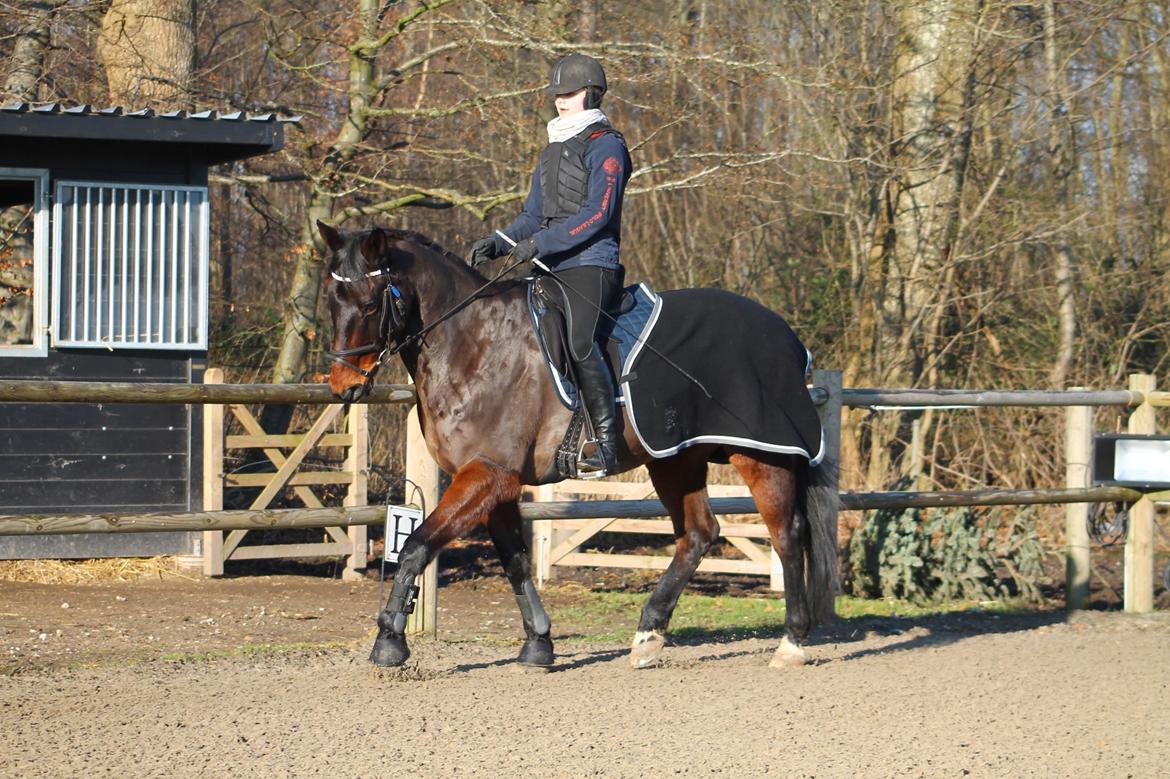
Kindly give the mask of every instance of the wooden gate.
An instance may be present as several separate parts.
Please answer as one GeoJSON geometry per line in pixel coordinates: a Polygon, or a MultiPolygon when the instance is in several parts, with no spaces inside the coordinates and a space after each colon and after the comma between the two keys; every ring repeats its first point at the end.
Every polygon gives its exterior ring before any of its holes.
{"type": "MultiPolygon", "coordinates": [[[[307,431],[282,435],[267,435],[253,414],[243,404],[208,405],[204,409],[204,510],[222,511],[225,488],[236,487],[262,488],[249,509],[264,509],[287,488],[309,508],[323,508],[324,504],[312,486],[347,485],[344,506],[363,506],[367,504],[368,446],[368,405],[352,404],[347,415],[342,404],[324,405],[307,431]],[[276,472],[254,473],[230,473],[224,468],[227,450],[260,449],[276,472]],[[348,451],[342,471],[307,471],[303,466],[306,456],[317,447],[345,447],[348,451]],[[225,409],[244,427],[245,435],[225,435],[225,409]],[[345,421],[344,432],[330,432],[342,417],[345,421]]],[[[345,527],[324,527],[322,542],[240,546],[249,530],[203,532],[203,569],[207,576],[223,575],[225,560],[344,556],[348,559],[342,578],[360,578],[358,571],[366,568],[367,528],[364,524],[345,527]]],[[[223,383],[223,371],[212,367],[205,372],[205,384],[223,383]]]]}

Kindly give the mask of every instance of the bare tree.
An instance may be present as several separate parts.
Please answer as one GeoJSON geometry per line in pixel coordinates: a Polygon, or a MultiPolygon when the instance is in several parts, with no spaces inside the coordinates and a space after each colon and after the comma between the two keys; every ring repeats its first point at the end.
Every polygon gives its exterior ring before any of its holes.
{"type": "MultiPolygon", "coordinates": [[[[891,100],[894,177],[890,189],[890,249],[883,257],[885,271],[880,296],[877,338],[878,380],[886,386],[913,386],[937,381],[938,332],[953,281],[950,252],[960,219],[960,207],[970,147],[976,35],[979,28],[978,5],[964,0],[933,0],[900,5],[891,100]]],[[[910,420],[891,415],[874,427],[867,481],[873,485],[885,479],[897,439],[897,425],[904,425],[910,420]]],[[[905,472],[916,459],[912,456],[904,464],[905,472]]]]}

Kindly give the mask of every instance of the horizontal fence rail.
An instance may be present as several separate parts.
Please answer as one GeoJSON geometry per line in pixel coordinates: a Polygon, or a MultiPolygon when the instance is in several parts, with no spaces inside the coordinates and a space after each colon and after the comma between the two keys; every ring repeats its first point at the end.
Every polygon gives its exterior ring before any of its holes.
{"type": "MultiPolygon", "coordinates": [[[[0,402],[114,403],[151,404],[236,404],[247,403],[270,404],[336,404],[341,402],[326,384],[201,384],[63,381],[23,381],[0,380],[0,402]]],[[[376,385],[363,403],[414,403],[415,395],[412,385],[376,385]]]]}
{"type": "Polygon", "coordinates": [[[1079,390],[1049,391],[1037,390],[956,390],[934,389],[897,390],[857,388],[842,390],[842,405],[858,408],[943,407],[1033,407],[1066,406],[1110,406],[1135,407],[1144,404],[1148,393],[1150,404],[1156,406],[1170,406],[1170,392],[1143,392],[1131,390],[1105,391],[1079,390]]]}
{"type": "MultiPolygon", "coordinates": [[[[280,404],[287,403],[329,404],[340,402],[326,384],[206,384],[0,380],[0,402],[141,403],[221,404],[236,403],[280,404]]],[[[1136,407],[1145,402],[1148,393],[1151,406],[1170,407],[1170,392],[1068,390],[1064,391],[999,390],[893,390],[858,388],[842,390],[842,405],[856,408],[941,407],[955,406],[986,407],[1104,406],[1136,407]]],[[[365,403],[413,403],[415,397],[412,385],[375,385],[365,403]]],[[[815,388],[810,391],[815,400],[823,400],[825,391],[815,388]]]]}
{"type": "MultiPolygon", "coordinates": [[[[384,506],[299,509],[246,510],[185,513],[154,513],[126,515],[0,516],[0,536],[56,534],[315,528],[325,526],[378,525],[385,522],[386,512],[384,506]]],[[[841,494],[841,508],[849,510],[918,507],[1054,504],[1132,501],[1142,497],[1140,491],[1120,487],[1076,488],[1024,490],[981,490],[942,492],[847,492],[841,494]]],[[[523,520],[625,518],[646,518],[668,516],[660,500],[566,501],[519,504],[523,520]]],[[[758,512],[753,498],[710,498],[711,510],[716,514],[753,514],[758,512]]]]}

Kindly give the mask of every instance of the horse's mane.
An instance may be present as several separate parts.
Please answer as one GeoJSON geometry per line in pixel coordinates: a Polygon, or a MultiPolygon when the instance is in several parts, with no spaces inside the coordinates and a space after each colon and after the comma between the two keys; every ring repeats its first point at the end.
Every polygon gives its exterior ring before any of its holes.
{"type": "Polygon", "coordinates": [[[389,235],[392,240],[400,240],[415,243],[431,250],[440,255],[461,265],[463,264],[463,259],[428,236],[416,231],[403,228],[383,228],[389,235]]]}
{"type": "MultiPolygon", "coordinates": [[[[384,228],[377,228],[382,230],[390,243],[401,242],[414,244],[429,250],[458,266],[464,266],[462,259],[429,237],[419,232],[402,228],[384,228]]],[[[354,250],[338,254],[338,268],[342,275],[355,278],[364,274],[384,262],[384,258],[370,259],[364,257],[360,251],[356,250],[356,245],[374,229],[370,228],[353,234],[356,239],[354,250]]]]}
{"type": "MultiPolygon", "coordinates": [[[[391,243],[399,241],[414,244],[429,250],[450,263],[456,271],[482,281],[488,280],[474,269],[467,265],[463,258],[447,249],[432,238],[418,231],[402,228],[380,227],[391,243]]],[[[364,258],[359,251],[353,251],[344,256],[339,257],[340,270],[343,275],[355,278],[371,270],[369,261],[364,258]],[[362,267],[349,267],[358,265],[362,267]]],[[[491,287],[498,291],[508,290],[526,283],[522,279],[508,278],[499,280],[491,287]]]]}

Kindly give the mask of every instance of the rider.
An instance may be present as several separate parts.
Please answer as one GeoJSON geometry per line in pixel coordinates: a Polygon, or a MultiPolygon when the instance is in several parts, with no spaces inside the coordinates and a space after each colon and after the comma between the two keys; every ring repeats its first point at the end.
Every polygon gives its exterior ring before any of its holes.
{"type": "Polygon", "coordinates": [[[570,352],[575,365],[578,384],[597,440],[595,453],[579,462],[579,470],[603,475],[616,472],[615,457],[618,442],[614,387],[602,349],[611,321],[600,312],[614,308],[619,299],[625,272],[619,257],[623,192],[630,175],[631,161],[623,139],[599,107],[608,85],[600,62],[583,54],[571,54],[554,65],[547,92],[553,95],[558,115],[547,124],[549,143],[543,151],[521,213],[506,229],[473,244],[470,261],[475,266],[506,253],[513,240],[512,259],[524,263],[539,256],[561,282],[566,291],[570,352]]]}

